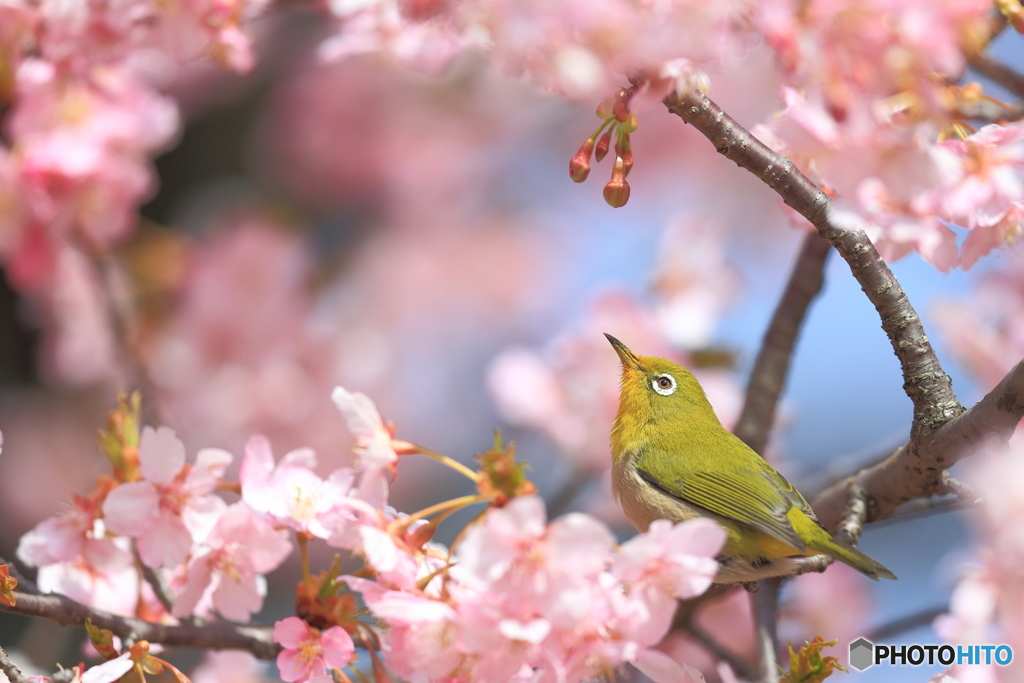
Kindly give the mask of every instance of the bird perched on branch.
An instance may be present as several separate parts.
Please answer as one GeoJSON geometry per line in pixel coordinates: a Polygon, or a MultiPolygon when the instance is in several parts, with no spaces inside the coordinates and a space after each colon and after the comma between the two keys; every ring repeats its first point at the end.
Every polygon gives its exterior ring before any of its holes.
{"type": "Polygon", "coordinates": [[[622,363],[620,403],[611,433],[612,491],[632,524],[643,532],[654,519],[665,519],[675,522],[701,517],[710,518],[724,527],[728,537],[719,557],[718,583],[742,583],[795,573],[795,558],[826,554],[873,578],[897,578],[886,567],[855,548],[832,537],[800,493],[765,460],[722,426],[696,379],[688,370],[666,359],[635,355],[622,342],[606,334],[622,363]]]}

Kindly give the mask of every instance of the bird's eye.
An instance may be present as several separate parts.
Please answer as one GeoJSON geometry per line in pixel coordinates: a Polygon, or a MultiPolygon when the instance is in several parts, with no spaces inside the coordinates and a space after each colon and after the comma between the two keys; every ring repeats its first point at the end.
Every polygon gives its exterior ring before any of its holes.
{"type": "Polygon", "coordinates": [[[677,385],[673,376],[669,374],[662,374],[655,377],[652,382],[652,387],[658,394],[666,396],[673,394],[676,390],[677,385]]]}

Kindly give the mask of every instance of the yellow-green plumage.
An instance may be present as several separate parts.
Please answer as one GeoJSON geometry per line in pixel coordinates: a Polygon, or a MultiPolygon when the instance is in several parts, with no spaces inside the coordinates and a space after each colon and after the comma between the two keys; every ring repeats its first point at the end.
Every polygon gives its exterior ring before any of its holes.
{"type": "Polygon", "coordinates": [[[699,517],[713,518],[727,530],[728,538],[719,558],[721,567],[717,580],[721,583],[743,582],[793,573],[793,558],[827,553],[872,578],[896,578],[889,570],[857,549],[834,540],[817,519],[803,496],[767,462],[721,425],[697,380],[684,368],[663,358],[636,356],[615,338],[606,334],[622,361],[622,378],[619,408],[611,434],[613,466],[612,490],[630,521],[642,531],[655,519],[678,521],[699,517]]]}

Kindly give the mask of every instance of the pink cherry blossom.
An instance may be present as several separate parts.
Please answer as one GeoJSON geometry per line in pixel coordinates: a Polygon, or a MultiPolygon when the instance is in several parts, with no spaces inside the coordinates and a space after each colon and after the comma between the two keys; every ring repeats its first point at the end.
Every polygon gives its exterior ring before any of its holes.
{"type": "Polygon", "coordinates": [[[289,617],[274,623],[273,640],[285,648],[278,654],[277,663],[280,670],[281,678],[289,683],[302,683],[325,673],[328,668],[337,669],[343,668],[351,661],[354,650],[354,644],[348,633],[338,626],[334,626],[322,632],[312,628],[297,617],[289,617]]]}
{"type": "Polygon", "coordinates": [[[580,1],[560,0],[544,4],[516,2],[477,3],[464,1],[432,3],[429,10],[409,11],[410,4],[389,0],[366,2],[338,0],[329,4],[333,13],[342,21],[342,31],[322,48],[328,57],[375,51],[388,53],[405,63],[434,70],[445,65],[458,50],[486,47],[493,61],[511,73],[528,72],[541,84],[572,97],[592,97],[604,94],[621,82],[621,72],[632,69],[658,76],[665,65],[682,58],[697,63],[741,56],[755,38],[750,30],[753,5],[739,0],[712,4],[686,1],[646,5],[640,12],[635,5],[623,0],[580,1]]]}
{"type": "Polygon", "coordinates": [[[372,400],[364,394],[357,392],[350,392],[341,387],[336,387],[332,394],[332,399],[344,418],[349,430],[356,439],[355,451],[364,467],[382,469],[394,464],[398,458],[392,443],[392,434],[378,412],[372,400]]]}
{"type": "Polygon", "coordinates": [[[120,656],[88,669],[81,676],[81,683],[112,683],[120,679],[134,667],[135,663],[131,658],[131,652],[127,651],[120,655],[120,656]]]}
{"type": "Polygon", "coordinates": [[[362,578],[345,577],[347,584],[360,594],[371,611],[390,625],[384,650],[389,668],[402,676],[426,675],[426,681],[461,680],[489,681],[530,680],[537,672],[552,679],[577,683],[627,662],[648,663],[658,680],[668,681],[689,671],[684,665],[664,661],[664,655],[644,653],[665,635],[676,597],[693,595],[709,586],[718,568],[713,558],[722,543],[723,531],[712,523],[657,527],[651,540],[641,535],[621,559],[616,554],[611,530],[589,515],[571,514],[547,524],[542,501],[533,495],[514,499],[506,507],[489,511],[483,522],[466,533],[442,591],[431,585],[400,587],[362,578]],[[653,611],[654,597],[666,607],[653,611]],[[669,549],[663,547],[667,542],[683,544],[669,549]]]}
{"type": "Polygon", "coordinates": [[[189,560],[182,586],[175,600],[172,614],[178,618],[198,612],[206,612],[211,605],[222,617],[235,621],[248,621],[251,614],[261,609],[266,592],[266,582],[262,575],[269,573],[281,564],[291,551],[289,535],[283,530],[276,530],[267,522],[254,515],[245,503],[236,503],[226,509],[205,541],[189,560]]]}
{"type": "Polygon", "coordinates": [[[968,297],[943,300],[935,303],[933,314],[938,328],[957,360],[975,376],[983,390],[993,388],[1024,354],[1024,254],[1019,245],[1011,249],[996,266],[979,277],[968,297]]]}
{"type": "Polygon", "coordinates": [[[656,683],[704,683],[704,676],[693,667],[677,662],[665,654],[656,650],[647,649],[639,653],[634,664],[638,669],[656,683]]]}
{"type": "Polygon", "coordinates": [[[226,506],[222,499],[211,494],[233,456],[219,449],[204,449],[199,452],[194,465],[186,466],[184,446],[171,429],[144,427],[140,441],[139,453],[141,480],[122,484],[108,495],[103,507],[105,523],[112,532],[137,538],[139,553],[144,563],[152,567],[174,567],[186,559],[194,542],[204,539],[226,506]]]}
{"type": "Polygon", "coordinates": [[[135,616],[137,608],[141,581],[126,539],[111,541],[114,549],[102,564],[91,564],[81,556],[71,561],[48,564],[39,568],[36,583],[43,592],[60,593],[86,605],[125,616],[135,616]]]}
{"type": "Polygon", "coordinates": [[[328,538],[334,533],[333,524],[341,508],[353,504],[349,494],[353,487],[354,473],[348,468],[339,469],[323,480],[312,470],[316,465],[316,456],[311,449],[299,449],[288,453],[275,465],[269,442],[263,436],[253,436],[247,444],[239,475],[243,499],[253,510],[278,524],[282,524],[313,537],[328,538]]]}
{"type": "Polygon", "coordinates": [[[112,540],[105,537],[105,528],[102,521],[97,519],[97,503],[91,499],[75,496],[68,511],[45,520],[21,537],[17,550],[18,558],[30,566],[39,567],[59,562],[70,562],[83,555],[96,560],[93,564],[101,565],[114,552],[112,540]]]}
{"type": "Polygon", "coordinates": [[[250,653],[238,650],[226,650],[224,651],[207,651],[203,659],[189,675],[190,680],[194,683],[262,683],[269,680],[264,664],[250,653]]]}

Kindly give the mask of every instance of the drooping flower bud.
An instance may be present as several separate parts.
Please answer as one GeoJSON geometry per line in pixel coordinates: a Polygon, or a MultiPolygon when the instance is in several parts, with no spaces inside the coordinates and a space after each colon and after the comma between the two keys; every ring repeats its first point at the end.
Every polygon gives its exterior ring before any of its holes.
{"type": "Polygon", "coordinates": [[[620,137],[616,144],[616,155],[621,158],[624,164],[625,172],[627,177],[633,165],[633,155],[628,133],[620,137]]]}
{"type": "Polygon", "coordinates": [[[584,181],[588,177],[590,170],[590,159],[594,149],[595,141],[593,137],[586,140],[575,155],[570,162],[570,176],[573,181],[579,183],[584,181]]]}
{"type": "Polygon", "coordinates": [[[596,109],[596,114],[599,119],[607,119],[613,115],[613,107],[614,101],[610,98],[601,102],[596,109]]]}
{"type": "Polygon", "coordinates": [[[628,132],[624,135],[620,135],[615,141],[615,157],[622,157],[623,164],[626,168],[626,175],[630,175],[630,171],[633,167],[633,146],[630,142],[630,136],[628,132]]]}
{"type": "Polygon", "coordinates": [[[614,208],[619,208],[625,205],[629,199],[630,189],[625,177],[626,173],[624,160],[621,156],[617,156],[614,164],[611,178],[604,188],[603,195],[606,202],[614,208]]]}
{"type": "Polygon", "coordinates": [[[595,156],[596,161],[601,162],[609,150],[611,138],[611,130],[607,130],[599,140],[596,147],[595,156]]]}

